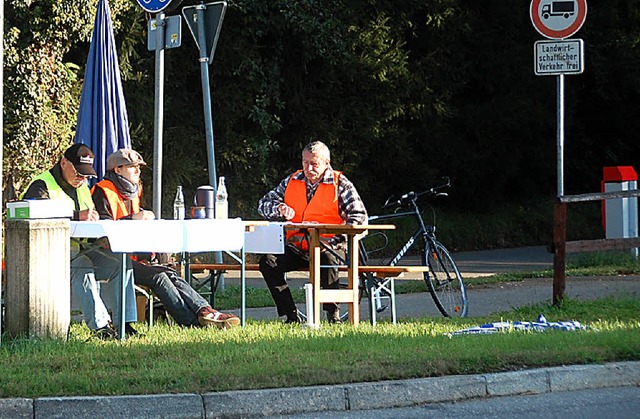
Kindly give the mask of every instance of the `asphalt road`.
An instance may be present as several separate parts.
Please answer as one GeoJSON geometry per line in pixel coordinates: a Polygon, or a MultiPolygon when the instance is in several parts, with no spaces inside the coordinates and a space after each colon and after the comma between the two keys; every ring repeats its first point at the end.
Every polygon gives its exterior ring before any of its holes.
{"type": "Polygon", "coordinates": [[[605,418],[640,418],[640,389],[636,387],[616,387],[613,388],[589,389],[531,395],[517,395],[489,398],[473,399],[456,402],[435,403],[399,408],[345,411],[317,412],[306,414],[275,416],[274,418],[318,419],[327,418],[371,419],[384,417],[397,419],[420,418],[526,418],[596,419],[605,418]]]}
{"type": "MultiPolygon", "coordinates": [[[[485,285],[472,285],[468,286],[469,317],[485,316],[529,305],[552,302],[553,278],[528,278],[523,281],[485,285]]],[[[553,265],[553,255],[547,252],[544,246],[455,253],[453,256],[463,277],[467,279],[508,272],[530,272],[551,269],[553,265]]],[[[565,297],[573,299],[588,300],[611,296],[640,296],[640,276],[617,276],[615,277],[569,277],[566,281],[565,297]]],[[[411,318],[440,315],[429,293],[421,293],[397,295],[397,318],[411,318]]],[[[276,308],[269,308],[248,309],[247,314],[248,319],[277,319],[276,308]]],[[[308,273],[289,273],[289,283],[292,288],[302,288],[308,280],[308,273]]],[[[264,287],[264,282],[259,273],[253,272],[248,273],[247,285],[255,287],[264,287]]],[[[422,281],[419,275],[408,274],[397,281],[422,281]]],[[[361,309],[361,319],[368,319],[368,305],[363,302],[361,309]]],[[[227,284],[238,284],[238,277],[229,275],[224,279],[227,284]]],[[[386,310],[378,315],[379,320],[390,318],[390,310],[386,310]]],[[[301,304],[299,308],[304,311],[305,307],[301,304]]],[[[534,319],[517,319],[521,320],[536,320],[534,319]]]]}

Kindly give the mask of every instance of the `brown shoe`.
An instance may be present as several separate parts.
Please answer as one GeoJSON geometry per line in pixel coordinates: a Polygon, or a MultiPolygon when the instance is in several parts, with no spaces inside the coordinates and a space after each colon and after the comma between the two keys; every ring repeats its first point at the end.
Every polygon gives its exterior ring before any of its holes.
{"type": "Polygon", "coordinates": [[[213,310],[205,315],[199,315],[198,320],[199,324],[203,327],[209,327],[214,326],[221,329],[225,329],[237,326],[240,324],[240,320],[237,316],[223,313],[213,310]]]}
{"type": "Polygon", "coordinates": [[[104,340],[116,340],[118,337],[118,333],[114,326],[113,326],[110,321],[105,326],[98,329],[93,332],[93,336],[99,339],[104,340]]]}

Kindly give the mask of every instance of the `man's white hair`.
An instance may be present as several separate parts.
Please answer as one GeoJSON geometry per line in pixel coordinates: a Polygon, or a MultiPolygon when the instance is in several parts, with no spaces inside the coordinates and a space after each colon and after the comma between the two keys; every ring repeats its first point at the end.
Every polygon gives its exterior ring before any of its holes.
{"type": "Polygon", "coordinates": [[[306,151],[310,153],[324,158],[330,162],[330,151],[328,147],[324,143],[320,141],[313,141],[306,146],[303,150],[303,154],[306,151]]]}

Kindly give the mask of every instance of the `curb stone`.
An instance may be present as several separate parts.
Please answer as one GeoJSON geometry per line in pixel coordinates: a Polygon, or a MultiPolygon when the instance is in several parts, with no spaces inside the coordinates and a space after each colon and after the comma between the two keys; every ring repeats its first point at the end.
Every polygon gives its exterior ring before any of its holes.
{"type": "Polygon", "coordinates": [[[201,396],[197,394],[168,394],[164,395],[137,395],[115,396],[79,397],[51,397],[34,399],[33,418],[94,418],[98,417],[123,418],[161,417],[166,418],[193,418],[204,417],[204,408],[201,396]]]}
{"type": "Polygon", "coordinates": [[[339,384],[338,386],[320,386],[257,390],[244,390],[215,393],[208,393],[203,395],[205,409],[208,417],[236,417],[284,415],[305,412],[338,411],[347,410],[347,399],[339,384]]]}
{"type": "Polygon", "coordinates": [[[10,399],[0,399],[0,418],[10,418],[14,419],[23,418],[34,418],[33,399],[19,398],[12,398],[10,399]]]}
{"type": "Polygon", "coordinates": [[[526,370],[499,373],[492,373],[483,375],[486,381],[487,391],[487,396],[502,396],[545,393],[551,391],[551,387],[549,381],[549,373],[547,368],[542,369],[526,370]]]}
{"type": "Polygon", "coordinates": [[[60,397],[0,399],[0,418],[91,418],[100,417],[123,418],[145,418],[152,417],[175,418],[201,418],[266,416],[331,411],[362,410],[401,407],[440,402],[458,401],[474,398],[546,393],[585,389],[628,386],[640,386],[640,360],[596,365],[576,365],[499,373],[464,375],[368,383],[258,390],[241,390],[216,393],[196,394],[78,397],[60,397]]]}
{"type": "Polygon", "coordinates": [[[467,376],[452,376],[393,381],[370,383],[352,384],[346,386],[349,396],[350,410],[359,410],[376,409],[390,407],[405,407],[414,405],[481,397],[486,395],[486,388],[485,381],[481,375],[471,375],[467,376]]]}
{"type": "Polygon", "coordinates": [[[640,386],[640,362],[622,362],[618,363],[611,363],[599,365],[578,365],[565,369],[558,367],[549,368],[551,391],[557,392],[584,389],[591,389],[607,387],[616,387],[628,385],[640,386]]]}

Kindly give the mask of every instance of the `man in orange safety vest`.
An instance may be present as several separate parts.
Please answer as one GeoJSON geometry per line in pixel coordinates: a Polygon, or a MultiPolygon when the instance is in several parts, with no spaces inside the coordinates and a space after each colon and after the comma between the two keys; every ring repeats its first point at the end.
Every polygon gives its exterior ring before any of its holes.
{"type": "MultiPolygon", "coordinates": [[[[364,224],[367,219],[367,211],[355,187],[342,172],[333,170],[330,164],[330,152],[327,146],[318,140],[307,145],[302,151],[302,170],[297,171],[283,179],[277,187],[269,192],[259,201],[258,212],[265,218],[271,220],[283,219],[293,222],[315,222],[329,224],[364,224]]],[[[309,266],[308,244],[302,231],[287,231],[287,243],[284,254],[266,254],[259,261],[260,270],[275,302],[279,316],[286,316],[285,323],[300,323],[301,320],[285,278],[285,273],[309,266]]],[[[321,269],[321,287],[326,288],[338,288],[338,259],[344,259],[346,254],[343,235],[327,235],[322,238],[326,247],[331,250],[321,252],[321,265],[334,267],[321,269]]],[[[329,323],[340,323],[340,312],[337,304],[323,304],[329,323]]]]}

